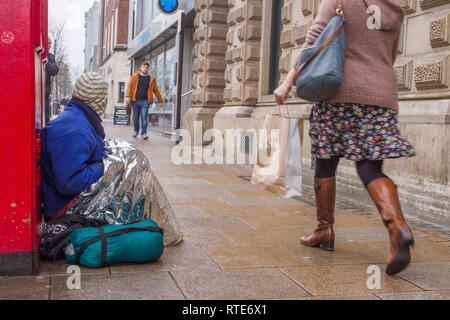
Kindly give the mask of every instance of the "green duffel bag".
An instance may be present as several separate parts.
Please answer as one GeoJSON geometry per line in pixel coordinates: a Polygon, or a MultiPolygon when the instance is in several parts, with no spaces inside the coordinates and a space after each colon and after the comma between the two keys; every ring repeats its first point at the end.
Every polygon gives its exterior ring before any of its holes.
{"type": "Polygon", "coordinates": [[[121,263],[141,263],[155,261],[163,254],[163,231],[153,220],[144,220],[137,223],[122,225],[107,225],[97,228],[80,228],[73,231],[68,238],[64,251],[66,259],[69,263],[74,263],[93,268],[99,268],[121,263]]]}

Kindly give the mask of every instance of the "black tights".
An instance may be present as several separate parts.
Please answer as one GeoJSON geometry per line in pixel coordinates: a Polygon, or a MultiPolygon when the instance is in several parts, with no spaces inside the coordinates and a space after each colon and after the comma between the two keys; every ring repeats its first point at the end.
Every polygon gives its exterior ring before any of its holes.
{"type": "MultiPolygon", "coordinates": [[[[361,161],[356,161],[357,172],[365,187],[372,181],[380,177],[388,178],[382,171],[383,160],[363,160],[361,161]]],[[[340,157],[333,157],[330,159],[322,159],[316,158],[315,178],[327,178],[335,176],[337,167],[339,162],[340,157]]]]}

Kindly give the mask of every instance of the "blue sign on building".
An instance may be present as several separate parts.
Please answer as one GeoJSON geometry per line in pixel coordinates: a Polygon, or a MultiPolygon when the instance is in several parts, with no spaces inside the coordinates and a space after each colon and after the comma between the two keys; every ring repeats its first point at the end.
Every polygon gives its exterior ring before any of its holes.
{"type": "Polygon", "coordinates": [[[150,28],[149,28],[143,32],[142,33],[139,37],[138,39],[138,43],[141,45],[148,41],[148,38],[149,40],[151,34],[150,32],[150,28]]]}
{"type": "Polygon", "coordinates": [[[174,13],[178,8],[179,6],[179,1],[177,0],[158,0],[158,4],[160,9],[163,13],[170,14],[174,13]]]}

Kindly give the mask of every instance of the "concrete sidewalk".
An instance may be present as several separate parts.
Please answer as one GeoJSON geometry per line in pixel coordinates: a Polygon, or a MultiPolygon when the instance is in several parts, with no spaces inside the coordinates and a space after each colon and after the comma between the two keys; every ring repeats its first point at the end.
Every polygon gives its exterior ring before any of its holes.
{"type": "Polygon", "coordinates": [[[151,133],[148,141],[131,138],[132,128],[127,126],[114,126],[107,121],[105,127],[108,138],[119,137],[131,142],[148,156],[153,171],[183,230],[184,241],[177,246],[166,248],[159,262],[140,265],[117,266],[96,270],[81,267],[81,290],[68,290],[66,265],[42,262],[40,275],[23,277],[0,277],[0,299],[259,299],[450,299],[450,234],[423,225],[411,224],[417,244],[412,252],[412,263],[405,271],[395,276],[387,276],[384,271],[388,248],[388,235],[377,212],[354,207],[344,199],[337,198],[335,233],[336,233],[335,252],[326,252],[316,248],[309,248],[299,244],[300,237],[311,233],[316,225],[312,194],[305,189],[305,202],[281,198],[250,183],[251,167],[240,165],[174,165],[169,158],[174,143],[159,134],[151,133]],[[371,264],[381,268],[381,288],[369,289],[367,283],[372,273],[366,272],[371,264]]]}

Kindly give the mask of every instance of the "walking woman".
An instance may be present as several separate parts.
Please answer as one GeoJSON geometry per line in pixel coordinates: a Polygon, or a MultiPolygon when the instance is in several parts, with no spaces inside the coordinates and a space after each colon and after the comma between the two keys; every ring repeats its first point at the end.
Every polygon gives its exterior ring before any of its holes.
{"type": "MultiPolygon", "coordinates": [[[[336,185],[335,172],[341,157],[355,161],[357,172],[379,211],[383,222],[389,232],[390,240],[390,254],[388,255],[386,273],[395,274],[403,270],[410,263],[410,253],[409,248],[414,242],[412,232],[406,223],[401,210],[396,186],[392,180],[382,172],[383,160],[387,158],[409,157],[414,156],[414,150],[411,144],[402,137],[397,126],[397,116],[398,102],[396,77],[393,66],[398,50],[399,37],[403,19],[403,13],[398,0],[343,0],[345,22],[346,52],[342,83],[336,95],[328,100],[314,103],[310,117],[310,135],[312,146],[311,152],[316,161],[314,184],[318,224],[313,234],[300,240],[303,245],[330,250],[334,249],[334,233],[333,228],[336,185]]],[[[312,46],[327,24],[336,14],[339,0],[323,0],[313,24],[308,33],[306,41],[302,49],[312,46]]],[[[298,59],[281,86],[274,91],[275,100],[279,105],[284,102],[295,80],[298,59]]]]}

